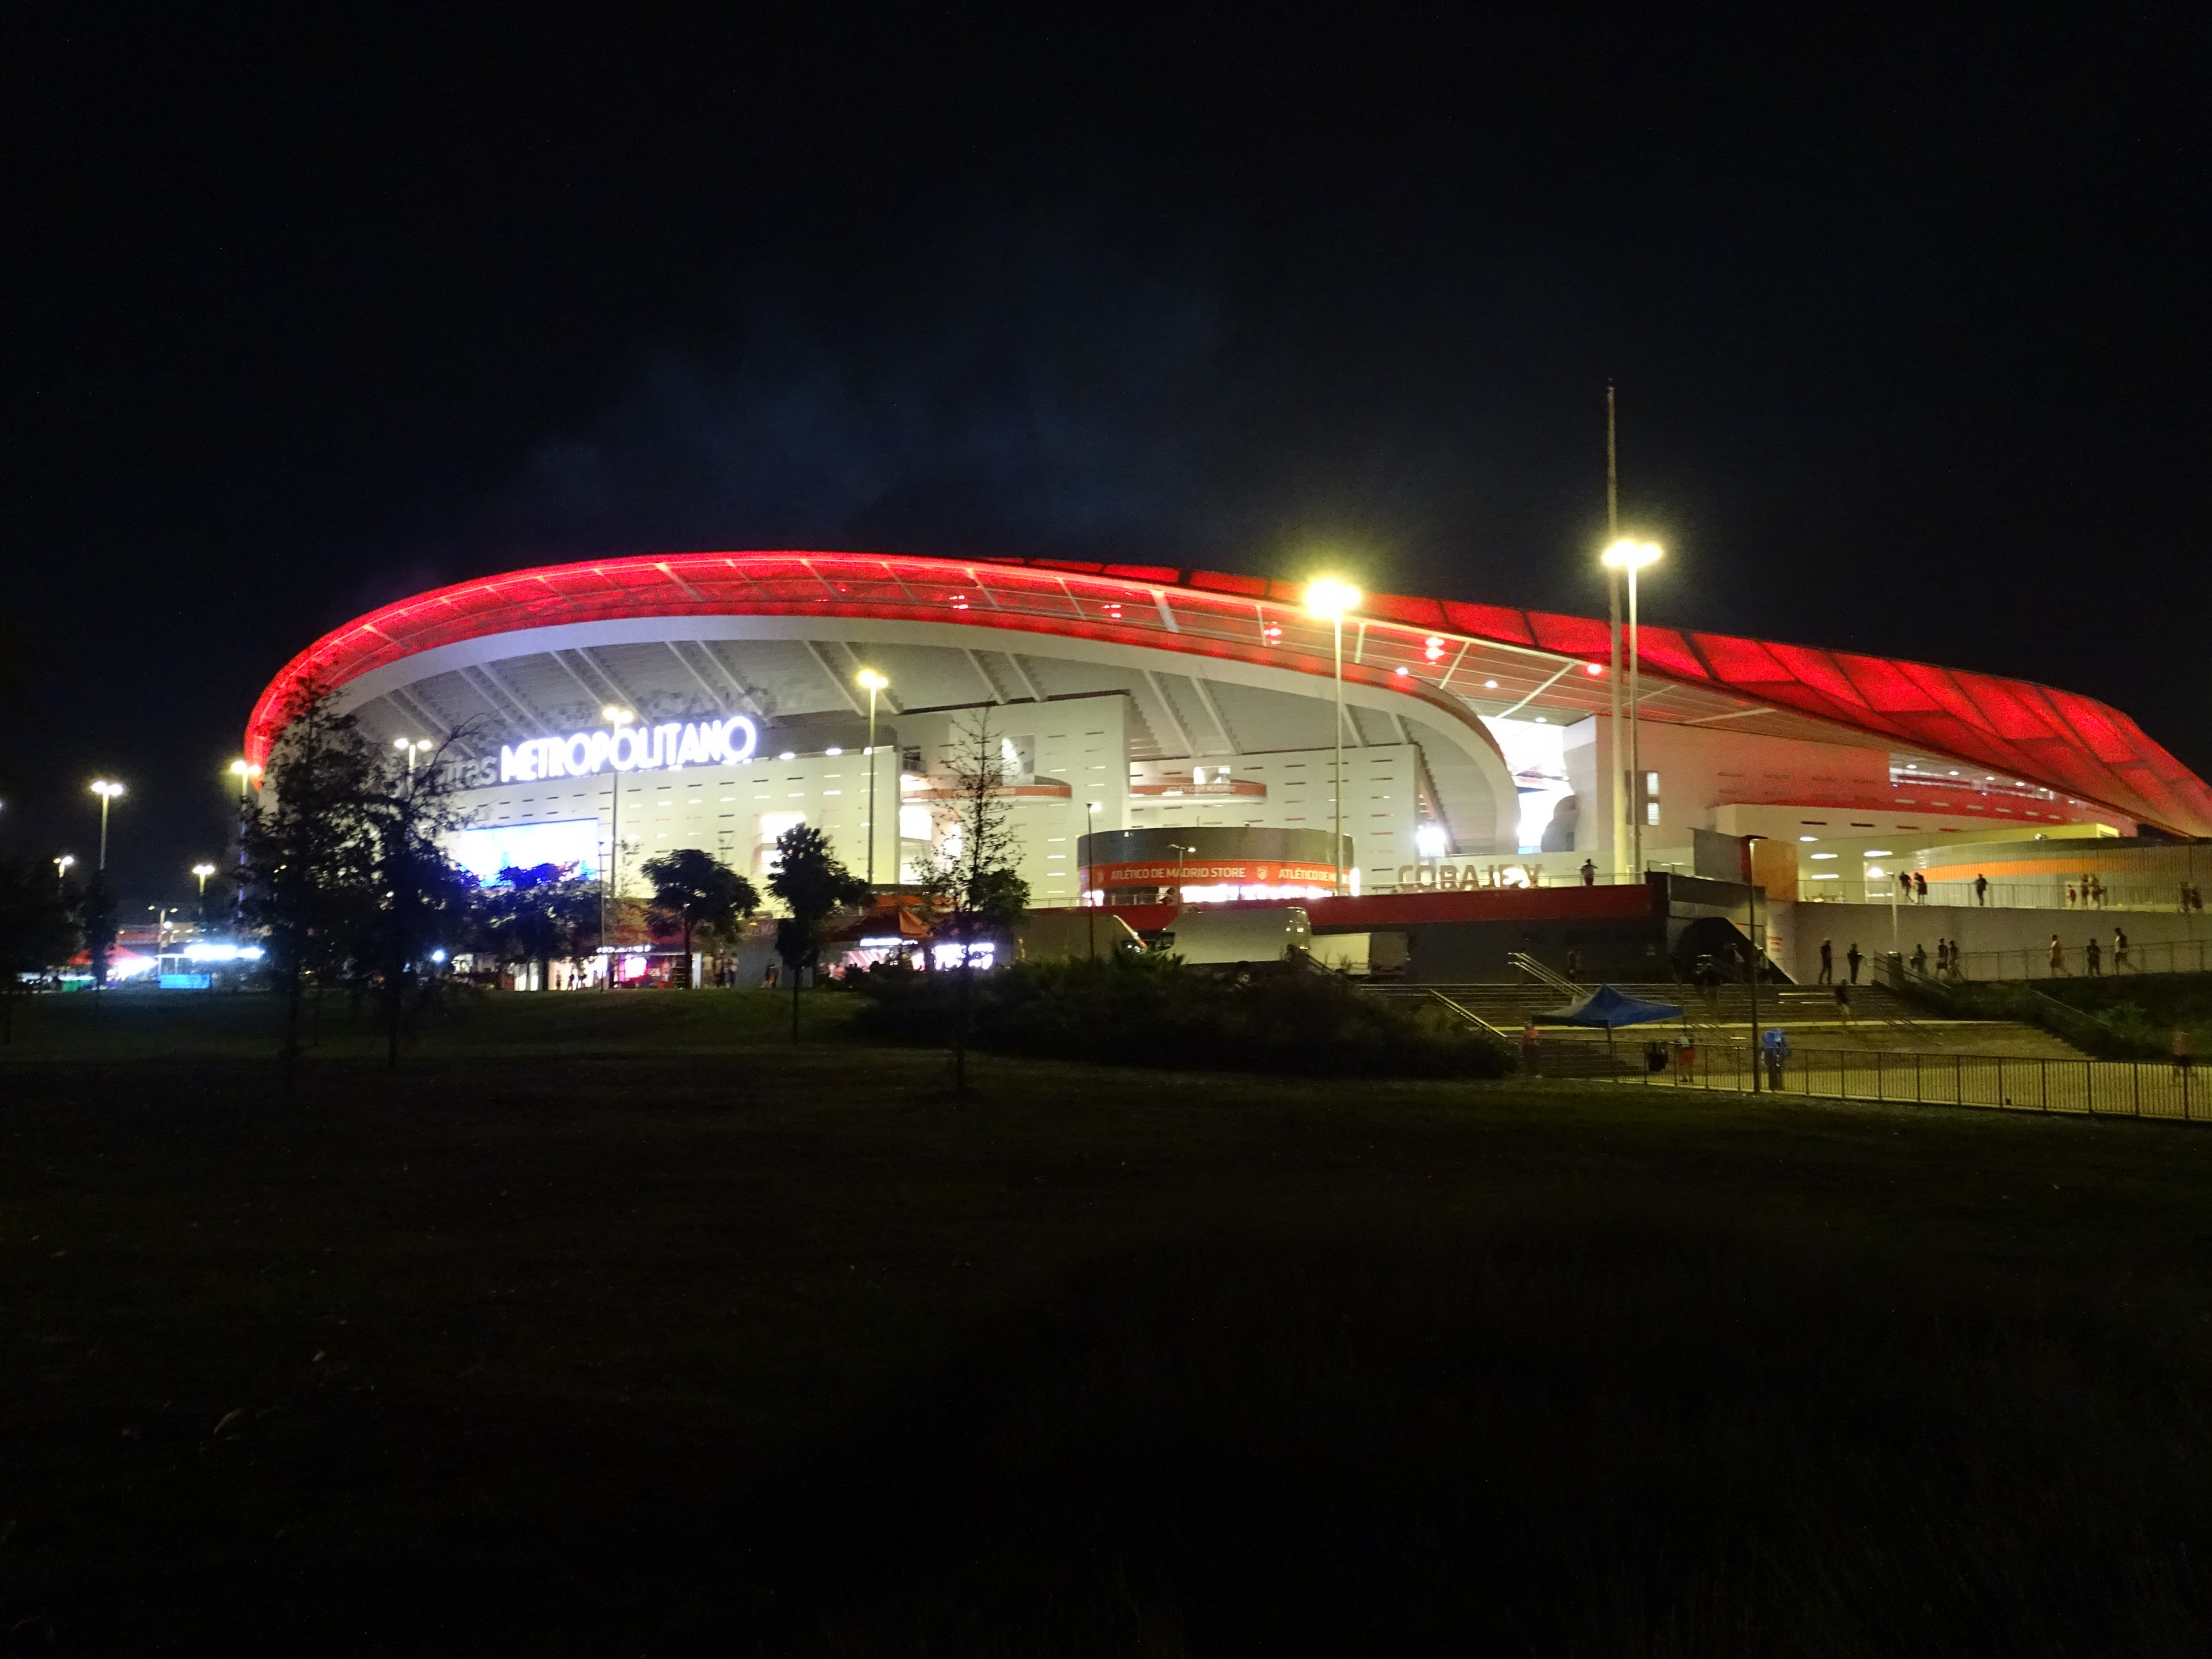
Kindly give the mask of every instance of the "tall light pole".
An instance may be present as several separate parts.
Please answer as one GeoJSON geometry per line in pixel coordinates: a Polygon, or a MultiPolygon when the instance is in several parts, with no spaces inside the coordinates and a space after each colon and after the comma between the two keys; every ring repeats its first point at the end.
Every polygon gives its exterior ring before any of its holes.
{"type": "Polygon", "coordinates": [[[616,731],[609,757],[611,792],[609,874],[602,879],[601,953],[605,968],[602,990],[611,990],[614,985],[616,957],[610,948],[616,944],[615,931],[619,927],[620,887],[619,793],[621,769],[613,763],[613,750],[618,747],[622,730],[635,719],[635,712],[626,708],[612,704],[603,707],[602,716],[616,731]]]}
{"type": "Polygon", "coordinates": [[[1644,777],[1640,761],[1640,665],[1638,619],[1638,572],[1662,557],[1662,550],[1656,544],[1623,538],[1612,543],[1601,557],[1607,568],[1627,573],[1628,611],[1627,664],[1628,668],[1627,715],[1630,750],[1628,782],[1632,785],[1631,847],[1632,850],[1632,875],[1639,881],[1644,875],[1643,830],[1646,817],[1644,777]]]}
{"type": "Polygon", "coordinates": [[[1342,781],[1344,710],[1342,660],[1342,622],[1345,615],[1358,606],[1362,596],[1357,588],[1331,578],[1320,578],[1310,583],[1305,594],[1305,608],[1313,614],[1328,617],[1332,623],[1334,689],[1334,826],[1332,858],[1335,873],[1333,894],[1341,897],[1345,888],[1343,846],[1342,781]]]}
{"type": "Polygon", "coordinates": [[[109,811],[113,799],[121,796],[126,792],[122,783],[104,780],[95,780],[90,786],[91,791],[100,798],[100,848],[97,868],[99,872],[104,873],[106,851],[109,811]]]}
{"type": "Polygon", "coordinates": [[[868,692],[868,735],[866,752],[868,759],[869,778],[867,853],[867,882],[872,890],[875,880],[875,848],[879,830],[877,816],[877,775],[879,764],[874,759],[877,745],[877,715],[878,694],[889,686],[889,679],[873,669],[863,667],[856,677],[857,683],[868,692]]]}
{"type": "Polygon", "coordinates": [[[420,755],[431,750],[434,745],[430,739],[409,739],[401,738],[393,739],[393,746],[403,752],[406,760],[408,792],[410,799],[414,792],[414,779],[420,755]]]}
{"type": "Polygon", "coordinates": [[[64,854],[57,856],[52,861],[58,871],[58,893],[65,892],[66,870],[73,866],[76,860],[73,855],[64,854]]]}
{"type": "Polygon", "coordinates": [[[204,927],[207,921],[204,908],[204,890],[207,878],[216,872],[216,866],[211,862],[204,860],[191,866],[191,872],[198,878],[198,894],[196,908],[196,927],[204,927]]]}
{"type": "MultiPolygon", "coordinates": [[[[1616,881],[1626,875],[1629,817],[1626,771],[1622,763],[1622,649],[1620,580],[1618,568],[1607,561],[1609,629],[1608,726],[1607,761],[1611,780],[1609,792],[1613,802],[1609,816],[1610,861],[1616,881]]],[[[1607,387],[1607,545],[1619,542],[1614,387],[1607,387]]]]}
{"type": "Polygon", "coordinates": [[[1755,879],[1753,849],[1756,842],[1768,837],[1755,833],[1741,836],[1744,850],[1744,871],[1747,890],[1747,916],[1752,936],[1748,998],[1751,1030],[1751,1062],[1753,1094],[1761,1092],[1761,1071],[1763,1057],[1760,1052],[1758,992],[1764,953],[1764,933],[1758,919],[1758,899],[1760,890],[1755,879]]]}
{"type": "Polygon", "coordinates": [[[238,779],[239,799],[239,847],[238,853],[239,878],[235,900],[234,926],[242,928],[244,919],[243,905],[246,885],[245,878],[246,859],[246,834],[249,805],[249,790],[253,780],[263,769],[241,757],[230,764],[228,771],[238,779]]]}

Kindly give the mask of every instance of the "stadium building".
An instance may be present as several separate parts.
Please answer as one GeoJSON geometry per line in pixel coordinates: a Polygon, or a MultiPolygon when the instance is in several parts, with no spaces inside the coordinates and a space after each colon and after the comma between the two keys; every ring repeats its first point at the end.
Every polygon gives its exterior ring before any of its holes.
{"type": "Polygon", "coordinates": [[[952,829],[948,772],[961,730],[987,715],[1036,905],[1167,896],[1194,902],[1325,895],[1333,885],[1338,743],[1346,887],[1356,895],[1414,897],[1646,879],[1629,867],[1622,823],[1639,816],[1647,872],[1738,876],[1739,836],[1758,836],[1757,880],[1777,902],[1882,899],[1902,866],[1949,866],[1946,848],[2009,842],[2212,836],[2212,791],[2123,713],[2079,694],[1964,670],[1647,625],[1641,630],[1641,776],[1611,763],[1607,629],[1603,621],[1454,601],[1372,594],[1342,624],[1340,729],[1332,630],[1287,583],[1167,568],[837,553],[735,552],[626,557],[519,571],[436,590],[381,608],[325,635],[284,667],[252,711],[246,757],[258,764],[301,687],[331,687],[379,743],[453,735],[446,779],[475,820],[455,852],[488,880],[503,866],[556,862],[593,876],[618,858],[626,883],[658,852],[702,847],[758,878],[782,830],[803,821],[827,830],[848,866],[890,885],[952,829]],[[863,668],[883,675],[872,753],[863,668]]]}

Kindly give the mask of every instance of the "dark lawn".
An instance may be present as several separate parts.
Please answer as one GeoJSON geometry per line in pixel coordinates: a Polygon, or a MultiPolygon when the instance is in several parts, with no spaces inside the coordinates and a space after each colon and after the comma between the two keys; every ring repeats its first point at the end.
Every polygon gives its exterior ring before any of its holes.
{"type": "Polygon", "coordinates": [[[1,1651],[381,1653],[2203,1653],[2212,1638],[2212,1130],[1476,1084],[1348,1087],[981,1060],[975,1102],[955,1107],[935,1056],[835,1044],[841,997],[806,999],[818,1045],[769,1042],[788,1005],[758,994],[497,999],[441,1026],[392,1075],[326,1010],[325,1044],[289,1093],[266,1052],[266,1008],[110,1006],[96,1042],[85,1010],[40,1003],[0,1064],[1,1651]]]}

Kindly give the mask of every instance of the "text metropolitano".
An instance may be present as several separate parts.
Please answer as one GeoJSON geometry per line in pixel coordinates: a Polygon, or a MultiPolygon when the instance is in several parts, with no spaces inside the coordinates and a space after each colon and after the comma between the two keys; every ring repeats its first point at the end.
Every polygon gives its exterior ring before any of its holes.
{"type": "Polygon", "coordinates": [[[501,747],[500,781],[534,781],[553,777],[591,775],[610,766],[617,772],[661,769],[675,770],[688,765],[739,763],[752,758],[757,742],[757,729],[749,718],[740,715],[722,720],[578,732],[565,738],[543,738],[501,747]]]}

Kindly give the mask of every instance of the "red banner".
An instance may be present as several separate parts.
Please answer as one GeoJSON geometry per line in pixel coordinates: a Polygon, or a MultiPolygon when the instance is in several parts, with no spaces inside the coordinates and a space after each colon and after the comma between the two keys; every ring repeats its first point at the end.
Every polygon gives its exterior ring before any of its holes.
{"type": "Polygon", "coordinates": [[[1185,884],[1331,884],[1338,875],[1334,866],[1301,861],[1250,860],[1225,861],[1192,860],[1181,864],[1171,861],[1129,862],[1088,867],[1082,877],[1085,886],[1090,889],[1185,884]]]}

